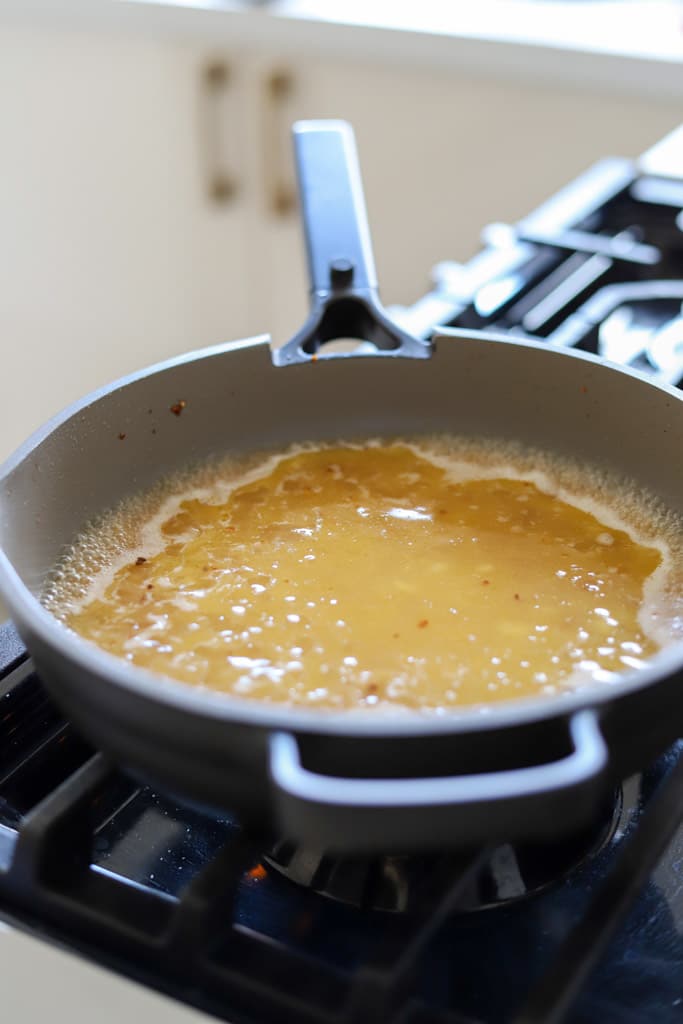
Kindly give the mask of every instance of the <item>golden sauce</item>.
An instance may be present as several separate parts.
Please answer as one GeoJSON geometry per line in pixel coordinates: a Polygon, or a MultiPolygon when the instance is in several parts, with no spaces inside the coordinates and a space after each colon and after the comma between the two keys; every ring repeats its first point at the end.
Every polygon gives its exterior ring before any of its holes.
{"type": "Polygon", "coordinates": [[[518,477],[457,479],[445,466],[406,444],[390,443],[305,450],[278,460],[258,476],[219,496],[185,498],[162,524],[160,551],[128,560],[100,593],[66,615],[63,620],[85,638],[141,667],[190,683],[247,698],[332,709],[380,706],[439,709],[555,692],[588,678],[607,679],[637,666],[660,648],[638,624],[645,582],[663,560],[660,550],[636,542],[627,532],[605,526],[595,516],[518,477]]]}

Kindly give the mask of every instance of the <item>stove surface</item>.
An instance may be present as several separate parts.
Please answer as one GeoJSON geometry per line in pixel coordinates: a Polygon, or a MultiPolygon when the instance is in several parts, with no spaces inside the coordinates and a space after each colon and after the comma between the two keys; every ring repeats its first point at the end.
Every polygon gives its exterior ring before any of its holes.
{"type": "Polygon", "coordinates": [[[437,325],[487,329],[548,342],[557,347],[576,347],[642,371],[661,382],[678,385],[683,378],[683,163],[680,154],[683,127],[637,164],[617,157],[601,161],[516,225],[492,224],[483,231],[484,250],[466,265],[443,261],[434,270],[435,289],[412,307],[395,311],[403,327],[428,338],[437,325]]]}
{"type": "Polygon", "coordinates": [[[373,909],[372,893],[400,892],[401,873],[387,873],[385,860],[332,862],[309,851],[290,850],[287,862],[308,856],[309,874],[293,881],[263,858],[273,847],[273,837],[248,837],[233,820],[206,815],[124,777],[77,736],[48,699],[11,626],[1,627],[0,738],[0,913],[5,919],[163,993],[234,1024],[277,1021],[323,1023],[376,1020],[428,1024],[452,1022],[591,1020],[675,1022],[683,1013],[683,830],[677,827],[683,807],[683,744],[676,745],[642,774],[626,781],[596,826],[568,847],[520,848],[509,845],[409,862],[410,899],[386,909],[373,909]],[[557,864],[537,885],[529,865],[557,864]]]}

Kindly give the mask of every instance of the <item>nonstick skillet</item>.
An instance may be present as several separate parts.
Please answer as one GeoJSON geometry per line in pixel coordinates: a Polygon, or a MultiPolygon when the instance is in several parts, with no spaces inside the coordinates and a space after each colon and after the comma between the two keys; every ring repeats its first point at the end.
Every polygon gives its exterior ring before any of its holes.
{"type": "Polygon", "coordinates": [[[41,606],[38,598],[53,565],[89,520],[169,473],[217,453],[253,451],[305,440],[443,433],[512,440],[625,476],[683,515],[683,402],[679,392],[582,353],[470,331],[439,332],[430,344],[398,331],[379,305],[353,136],[341,122],[303,122],[295,126],[295,144],[312,286],[312,314],[299,335],[275,353],[264,336],[191,353],[120,380],[73,405],[35,434],[0,470],[0,588],[46,685],[81,731],[134,775],[203,806],[237,812],[245,822],[331,851],[408,850],[473,844],[491,839],[556,836],[583,825],[598,810],[614,782],[642,765],[680,735],[683,724],[683,644],[669,648],[636,673],[568,695],[506,703],[441,716],[357,717],[257,704],[197,689],[137,669],[76,637],[41,606]],[[358,354],[330,354],[325,342],[342,337],[367,341],[358,354]]]}

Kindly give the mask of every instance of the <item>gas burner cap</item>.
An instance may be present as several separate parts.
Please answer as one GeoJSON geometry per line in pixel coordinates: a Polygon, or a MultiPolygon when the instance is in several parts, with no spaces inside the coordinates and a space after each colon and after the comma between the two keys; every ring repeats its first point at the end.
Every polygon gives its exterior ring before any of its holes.
{"type": "Polygon", "coordinates": [[[680,378],[683,374],[683,309],[681,314],[670,321],[657,331],[651,338],[647,347],[647,357],[653,366],[672,378],[680,378]]]}
{"type": "MultiPolygon", "coordinates": [[[[669,293],[658,283],[652,295],[644,294],[631,298],[626,291],[626,299],[611,309],[600,309],[593,299],[588,305],[595,304],[597,316],[594,322],[598,325],[598,354],[613,362],[656,371],[657,375],[672,383],[678,383],[683,376],[683,309],[681,305],[681,284],[672,285],[669,293]]],[[[643,290],[642,284],[631,288],[635,296],[635,289],[643,290]]],[[[603,289],[606,295],[611,289],[603,289]]],[[[616,285],[611,290],[617,292],[616,285]]]]}
{"type": "MultiPolygon", "coordinates": [[[[419,856],[337,857],[299,846],[289,840],[276,843],[264,859],[269,865],[292,882],[329,898],[361,909],[397,913],[418,911],[433,878],[457,878],[471,861],[471,851],[419,856]]],[[[511,903],[531,896],[559,882],[574,868],[604,847],[613,834],[621,813],[622,795],[618,789],[611,804],[591,826],[574,835],[550,842],[503,844],[494,848],[467,889],[458,910],[466,912],[511,903]]]]}

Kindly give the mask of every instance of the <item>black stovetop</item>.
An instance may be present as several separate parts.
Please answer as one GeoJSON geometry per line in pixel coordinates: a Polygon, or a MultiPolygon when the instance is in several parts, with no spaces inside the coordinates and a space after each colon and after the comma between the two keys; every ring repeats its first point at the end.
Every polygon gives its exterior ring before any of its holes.
{"type": "Polygon", "coordinates": [[[683,809],[683,743],[672,748],[642,774],[625,782],[592,829],[557,846],[502,846],[486,851],[463,851],[426,858],[336,862],[264,836],[246,836],[235,821],[202,813],[124,777],[78,737],[47,697],[10,624],[0,629],[0,916],[235,1024],[265,1024],[270,1021],[304,1024],[358,1024],[371,1020],[413,1024],[509,1021],[626,1021],[670,1024],[683,1018],[683,828],[677,828],[683,809]],[[288,879],[268,856],[289,865],[300,878],[309,864],[311,889],[288,879]]]}
{"type": "MultiPolygon", "coordinates": [[[[10,624],[0,628],[0,916],[235,1024],[360,1024],[370,1020],[400,1024],[596,1021],[673,1024],[683,1018],[683,741],[622,785],[593,827],[563,843],[436,854],[432,857],[338,861],[271,836],[246,835],[237,822],[198,811],[126,778],[76,734],[47,696],[10,624]]],[[[434,292],[399,315],[405,327],[429,337],[436,324],[487,328],[583,348],[678,385],[683,378],[683,178],[642,177],[628,160],[605,160],[518,225],[487,228],[484,251],[464,267],[447,262],[436,267],[434,292]]]]}
{"type": "Polygon", "coordinates": [[[483,328],[544,340],[559,347],[576,347],[646,372],[662,382],[678,385],[683,376],[683,167],[679,179],[639,175],[632,161],[609,158],[599,163],[517,225],[492,224],[482,232],[486,248],[465,266],[444,261],[434,269],[435,289],[414,306],[399,313],[403,326],[429,337],[436,323],[454,327],[483,328]]]}

